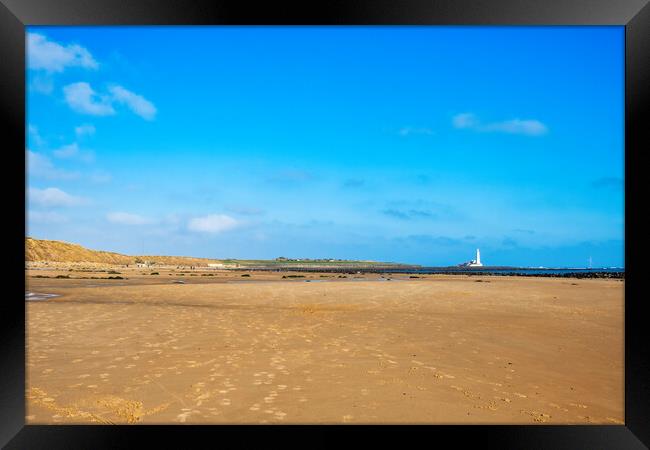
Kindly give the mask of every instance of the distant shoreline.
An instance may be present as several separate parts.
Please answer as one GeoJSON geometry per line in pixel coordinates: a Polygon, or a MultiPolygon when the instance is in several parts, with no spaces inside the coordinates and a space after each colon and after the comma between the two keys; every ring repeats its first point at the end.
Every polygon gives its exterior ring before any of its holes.
{"type": "Polygon", "coordinates": [[[625,269],[554,269],[499,267],[466,268],[448,267],[430,267],[412,266],[407,267],[365,268],[361,267],[355,268],[351,267],[343,268],[291,267],[276,268],[272,267],[253,267],[228,269],[232,271],[301,272],[343,273],[352,274],[356,273],[371,274],[391,274],[438,275],[496,276],[562,277],[571,278],[625,278],[625,269]]]}

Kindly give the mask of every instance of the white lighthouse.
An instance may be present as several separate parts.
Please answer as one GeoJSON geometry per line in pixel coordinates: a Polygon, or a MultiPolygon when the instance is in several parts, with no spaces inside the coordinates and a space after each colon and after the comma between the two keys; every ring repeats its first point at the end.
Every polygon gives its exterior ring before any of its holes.
{"type": "Polygon", "coordinates": [[[476,252],[476,259],[462,264],[460,264],[460,266],[465,267],[482,267],[483,265],[481,262],[480,255],[480,251],[477,247],[476,252]]]}

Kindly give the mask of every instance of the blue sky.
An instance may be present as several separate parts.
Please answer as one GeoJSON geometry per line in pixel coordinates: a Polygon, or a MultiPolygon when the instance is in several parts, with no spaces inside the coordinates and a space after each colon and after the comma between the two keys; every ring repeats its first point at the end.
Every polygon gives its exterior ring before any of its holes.
{"type": "Polygon", "coordinates": [[[286,257],[368,259],[430,265],[452,265],[471,259],[479,246],[484,264],[583,268],[591,255],[594,266],[624,266],[624,28],[615,27],[28,27],[26,156],[28,165],[27,224],[29,236],[75,242],[91,248],[134,254],[164,254],[224,258],[265,258],[286,257]]]}

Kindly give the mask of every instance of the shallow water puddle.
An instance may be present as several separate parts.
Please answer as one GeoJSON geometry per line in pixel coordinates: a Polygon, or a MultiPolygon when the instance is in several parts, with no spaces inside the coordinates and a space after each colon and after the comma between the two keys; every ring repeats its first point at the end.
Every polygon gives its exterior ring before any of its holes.
{"type": "Polygon", "coordinates": [[[54,297],[58,297],[61,295],[55,294],[40,293],[26,292],[25,295],[25,300],[28,301],[42,301],[47,300],[54,297]]]}

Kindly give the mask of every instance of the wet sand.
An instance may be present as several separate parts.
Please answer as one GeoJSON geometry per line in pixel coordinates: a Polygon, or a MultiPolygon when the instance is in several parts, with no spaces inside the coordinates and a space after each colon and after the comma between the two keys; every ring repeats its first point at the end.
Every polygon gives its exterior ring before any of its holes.
{"type": "Polygon", "coordinates": [[[111,276],[103,273],[28,271],[27,288],[30,292],[60,295],[43,301],[27,301],[27,424],[102,423],[196,423],[438,423],[493,424],[623,424],[624,415],[624,282],[619,280],[430,275],[413,280],[406,276],[353,275],[301,274],[308,278],[281,278],[295,273],[229,273],[214,270],[212,277],[159,270],[159,276],[143,275],[152,271],[119,270],[124,280],[34,278],[33,275],[111,276]]]}

